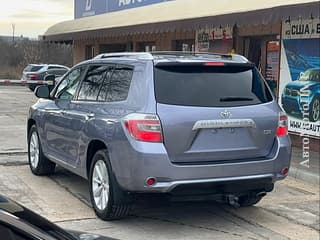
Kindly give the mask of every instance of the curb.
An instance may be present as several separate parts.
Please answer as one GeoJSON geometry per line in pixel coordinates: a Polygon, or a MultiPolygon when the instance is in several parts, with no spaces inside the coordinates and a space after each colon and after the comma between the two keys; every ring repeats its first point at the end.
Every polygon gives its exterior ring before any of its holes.
{"type": "Polygon", "coordinates": [[[28,165],[27,154],[26,152],[0,152],[0,166],[13,166],[28,165]]]}
{"type": "Polygon", "coordinates": [[[311,173],[305,170],[302,170],[298,168],[294,167],[290,167],[289,176],[302,181],[315,185],[319,186],[320,182],[320,176],[314,173],[311,173]]]}

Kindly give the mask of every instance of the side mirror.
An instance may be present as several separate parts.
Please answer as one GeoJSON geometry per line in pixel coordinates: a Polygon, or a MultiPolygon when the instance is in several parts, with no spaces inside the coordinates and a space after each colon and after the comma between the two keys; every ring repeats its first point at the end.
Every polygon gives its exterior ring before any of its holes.
{"type": "Polygon", "coordinates": [[[50,97],[50,91],[48,86],[46,85],[41,85],[37,87],[36,86],[35,92],[35,96],[39,98],[49,99],[50,97]]]}
{"type": "Polygon", "coordinates": [[[46,82],[49,87],[49,88],[50,93],[55,86],[56,82],[56,80],[55,82],[56,76],[53,74],[49,74],[44,77],[44,81],[46,82]]]}

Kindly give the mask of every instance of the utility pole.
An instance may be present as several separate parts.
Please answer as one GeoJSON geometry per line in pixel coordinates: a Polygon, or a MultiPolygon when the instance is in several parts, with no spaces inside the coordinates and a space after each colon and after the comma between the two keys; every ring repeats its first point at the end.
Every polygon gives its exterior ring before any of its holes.
{"type": "Polygon", "coordinates": [[[13,22],[12,27],[12,41],[14,45],[15,39],[15,25],[13,22]]]}

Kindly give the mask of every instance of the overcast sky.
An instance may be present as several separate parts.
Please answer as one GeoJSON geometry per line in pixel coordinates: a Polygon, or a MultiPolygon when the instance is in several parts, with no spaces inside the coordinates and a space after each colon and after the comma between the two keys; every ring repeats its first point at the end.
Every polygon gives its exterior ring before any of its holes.
{"type": "Polygon", "coordinates": [[[73,3],[74,0],[1,0],[0,5],[0,35],[12,35],[12,24],[15,24],[15,36],[20,36],[21,35],[34,38],[45,33],[48,28],[56,23],[67,20],[71,20],[74,16],[73,3]]]}

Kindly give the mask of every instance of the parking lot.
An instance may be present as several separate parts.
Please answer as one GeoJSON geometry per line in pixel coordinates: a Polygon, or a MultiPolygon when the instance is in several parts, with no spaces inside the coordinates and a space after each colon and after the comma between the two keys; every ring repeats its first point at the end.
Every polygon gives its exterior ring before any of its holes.
{"type": "Polygon", "coordinates": [[[137,203],[133,206],[130,216],[124,220],[109,222],[104,222],[96,218],[90,205],[87,182],[79,177],[66,171],[61,168],[57,168],[56,173],[49,177],[37,177],[32,175],[27,164],[26,119],[29,107],[36,99],[30,90],[22,86],[0,86],[0,193],[17,201],[65,228],[92,232],[120,239],[259,239],[319,239],[319,186],[306,183],[290,177],[276,185],[275,191],[271,193],[255,207],[238,209],[225,205],[213,202],[172,202],[159,198],[137,199],[137,203]]]}

